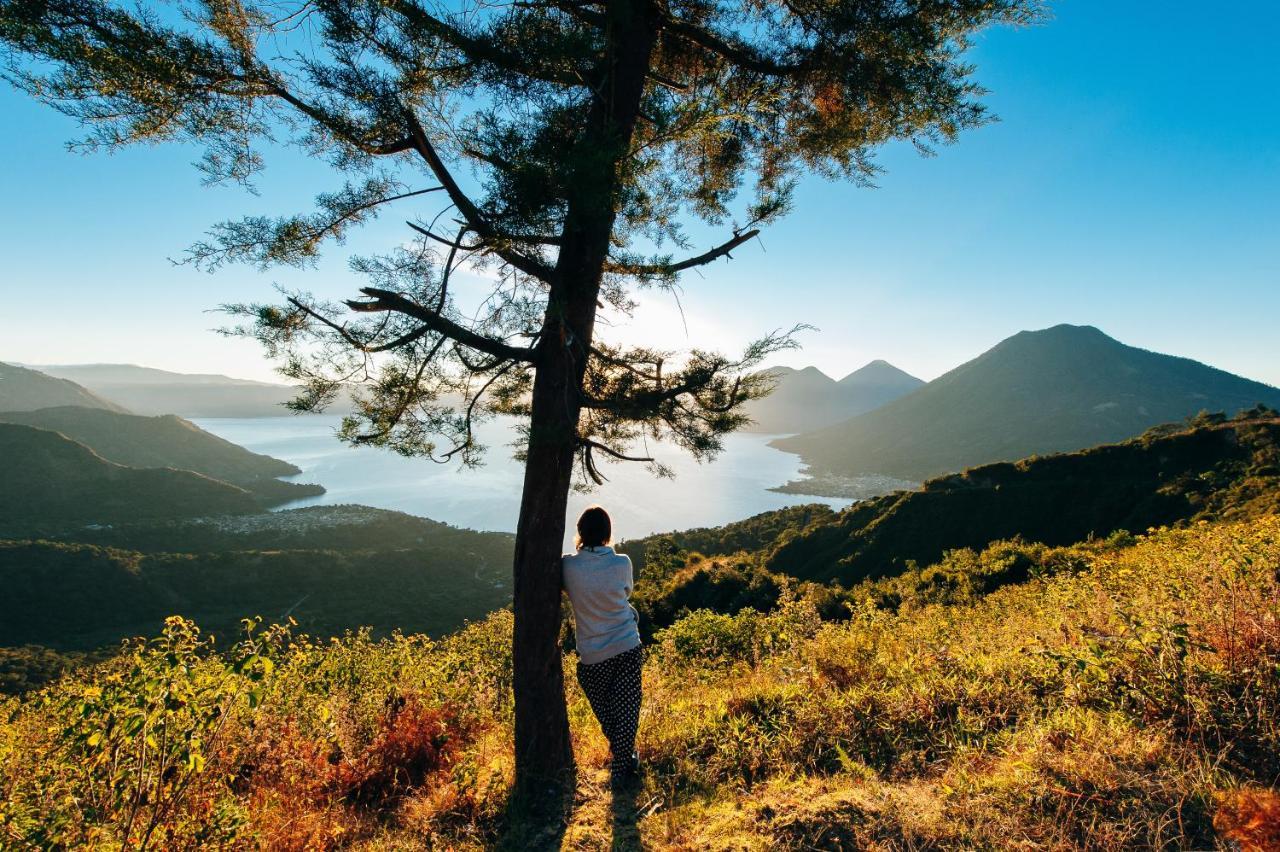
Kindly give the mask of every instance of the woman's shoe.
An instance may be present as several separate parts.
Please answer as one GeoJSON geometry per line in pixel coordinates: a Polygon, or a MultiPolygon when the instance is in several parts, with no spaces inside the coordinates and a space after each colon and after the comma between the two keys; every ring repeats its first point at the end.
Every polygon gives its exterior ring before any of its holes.
{"type": "Polygon", "coordinates": [[[638,754],[633,752],[630,756],[619,759],[614,759],[611,763],[610,770],[611,784],[615,786],[624,785],[637,781],[642,776],[638,754]]]}

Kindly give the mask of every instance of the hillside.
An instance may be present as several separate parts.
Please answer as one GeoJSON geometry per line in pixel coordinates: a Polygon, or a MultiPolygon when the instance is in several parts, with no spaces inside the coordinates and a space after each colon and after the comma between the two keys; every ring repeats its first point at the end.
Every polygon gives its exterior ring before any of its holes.
{"type": "Polygon", "coordinates": [[[769,511],[719,527],[696,528],[620,542],[617,546],[618,551],[629,555],[639,576],[646,580],[662,579],[665,572],[664,565],[676,551],[695,552],[708,556],[726,555],[744,551],[753,552],[774,547],[782,536],[790,536],[814,524],[830,522],[837,516],[836,512],[824,504],[807,504],[769,511]]]}
{"type": "Polygon", "coordinates": [[[1280,418],[1272,411],[1261,411],[1229,421],[1209,417],[1186,429],[1161,428],[1134,440],[1079,452],[982,466],[926,482],[921,490],[898,493],[859,503],[829,519],[821,519],[776,545],[765,561],[770,570],[805,579],[838,580],[845,584],[902,573],[912,561],[925,566],[955,548],[982,548],[992,541],[1015,537],[1056,545],[1191,520],[1246,517],[1280,512],[1280,418]]]}
{"type": "Polygon", "coordinates": [[[88,408],[67,406],[26,412],[0,412],[0,422],[16,423],[55,431],[88,447],[104,459],[136,468],[173,468],[192,471],[242,487],[254,493],[267,506],[324,493],[321,486],[278,481],[276,477],[299,474],[300,468],[272,457],[255,453],[210,433],[175,415],[147,417],[88,408]]]}
{"type": "Polygon", "coordinates": [[[770,370],[776,381],[775,389],[768,397],[750,402],[744,410],[754,420],[748,431],[778,434],[800,432],[821,428],[858,414],[870,411],[921,386],[922,381],[881,360],[877,359],[836,382],[813,366],[798,370],[781,366],[770,370]]]}
{"type": "MultiPolygon", "coordinates": [[[[249,417],[284,416],[290,413],[283,405],[297,395],[290,385],[240,379],[214,374],[185,374],[125,364],[41,365],[40,371],[77,382],[97,393],[119,402],[138,414],[149,415],[176,414],[183,417],[249,417]]],[[[334,411],[342,408],[335,403],[334,411]]]]}
{"type": "MultiPolygon", "coordinates": [[[[59,537],[64,541],[146,552],[180,552],[320,549],[331,550],[410,549],[426,545],[455,547],[461,559],[484,542],[502,541],[510,551],[512,537],[506,533],[480,532],[404,513],[356,504],[314,506],[246,515],[214,516],[116,524],[109,528],[88,528],[71,531],[59,537]]],[[[509,561],[509,551],[497,561],[509,561]]]]}
{"type": "Polygon", "coordinates": [[[56,406],[80,406],[124,413],[126,409],[69,380],[54,377],[35,370],[0,362],[0,411],[27,411],[56,406]]]}
{"type": "Polygon", "coordinates": [[[260,509],[253,495],[242,488],[188,471],[167,469],[140,469],[109,462],[83,445],[51,431],[18,424],[0,423],[0,468],[5,486],[0,490],[0,536],[24,535],[36,532],[56,532],[68,527],[215,514],[253,513],[260,509]]]}
{"type": "Polygon", "coordinates": [[[7,592],[0,600],[0,645],[37,645],[63,650],[88,650],[117,644],[122,638],[157,633],[169,615],[184,615],[222,636],[234,636],[245,614],[258,614],[277,621],[291,615],[303,630],[325,637],[369,626],[382,636],[394,630],[439,635],[460,628],[468,620],[481,618],[510,603],[511,536],[502,534],[466,532],[459,536],[397,548],[370,540],[364,548],[336,549],[322,547],[182,553],[149,553],[61,542],[0,540],[0,582],[7,592]]]}
{"type": "Polygon", "coordinates": [[[550,820],[531,820],[511,801],[511,614],[502,611],[439,642],[397,635],[377,642],[360,634],[320,643],[260,629],[241,645],[209,644],[192,624],[174,618],[151,645],[133,644],[121,657],[78,672],[29,701],[8,703],[0,715],[0,822],[14,844],[76,849],[127,835],[132,820],[157,824],[168,848],[711,850],[992,850],[1275,849],[1280,798],[1271,787],[1280,770],[1280,685],[1272,674],[1280,645],[1275,629],[1280,518],[1270,517],[1156,533],[1128,545],[1097,548],[1069,567],[964,603],[896,612],[863,606],[845,623],[824,623],[801,601],[770,614],[695,612],[659,634],[647,652],[639,749],[646,773],[638,786],[608,790],[607,746],[573,677],[574,655],[564,659],[577,765],[575,793],[550,820]]]}
{"type": "Polygon", "coordinates": [[[1261,404],[1280,408],[1280,389],[1245,379],[1188,359],[1159,354],[1124,345],[1092,327],[1062,325],[1012,336],[982,355],[914,391],[875,410],[827,428],[775,441],[773,446],[799,454],[817,473],[851,476],[874,474],[918,481],[989,462],[1010,461],[1034,455],[1075,450],[1130,438],[1157,424],[1181,420],[1204,410],[1234,412],[1261,404]]]}

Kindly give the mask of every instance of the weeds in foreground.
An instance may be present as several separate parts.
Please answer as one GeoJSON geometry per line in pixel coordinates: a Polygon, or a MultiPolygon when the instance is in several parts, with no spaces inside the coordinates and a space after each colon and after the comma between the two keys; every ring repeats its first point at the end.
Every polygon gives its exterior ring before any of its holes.
{"type": "MultiPolygon", "coordinates": [[[[883,609],[870,591],[843,623],[823,622],[810,603],[795,599],[772,613],[693,613],[657,635],[645,674],[646,706],[640,744],[650,775],[629,801],[612,803],[600,779],[607,749],[570,675],[570,712],[583,778],[573,816],[545,838],[564,848],[902,849],[1083,849],[1276,848],[1280,828],[1280,590],[1280,518],[1157,532],[1121,546],[1071,550],[1067,569],[952,602],[883,609]]],[[[504,832],[542,836],[503,817],[510,780],[510,615],[504,611],[443,640],[353,634],[320,644],[276,629],[255,632],[221,655],[187,621],[171,620],[162,636],[27,699],[0,704],[0,845],[95,845],[105,848],[487,848],[501,844],[504,832]]]]}

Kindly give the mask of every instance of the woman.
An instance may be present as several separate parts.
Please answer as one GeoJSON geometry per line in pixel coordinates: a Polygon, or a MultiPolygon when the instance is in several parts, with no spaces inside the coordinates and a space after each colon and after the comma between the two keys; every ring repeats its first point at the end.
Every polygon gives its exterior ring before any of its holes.
{"type": "Polygon", "coordinates": [[[573,607],[578,657],[577,678],[611,747],[611,777],[615,784],[638,776],[639,764],[635,746],[641,700],[641,671],[643,658],[636,612],[628,602],[634,583],[632,563],[627,555],[615,553],[611,545],[611,519],[604,509],[596,505],[585,510],[577,521],[576,552],[563,556],[563,582],[573,607]]]}

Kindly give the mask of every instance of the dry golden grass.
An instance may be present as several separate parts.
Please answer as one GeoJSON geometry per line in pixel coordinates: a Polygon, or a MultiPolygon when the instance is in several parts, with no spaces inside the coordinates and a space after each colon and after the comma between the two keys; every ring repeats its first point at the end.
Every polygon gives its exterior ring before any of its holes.
{"type": "Polygon", "coordinates": [[[1131,547],[1094,548],[1084,567],[1002,589],[971,603],[888,612],[866,603],[845,623],[824,623],[801,601],[772,614],[692,615],[661,635],[649,653],[639,747],[648,772],[637,788],[616,795],[607,785],[607,747],[566,664],[578,771],[576,792],[561,824],[531,824],[511,818],[506,801],[511,782],[509,614],[501,613],[440,642],[398,637],[378,643],[359,635],[327,643],[279,641],[249,657],[135,653],[50,688],[43,696],[0,706],[0,846],[139,846],[123,825],[139,788],[179,798],[160,818],[148,848],[719,850],[1009,850],[1276,849],[1280,833],[1280,599],[1280,517],[1154,533],[1131,547]],[[147,731],[204,740],[168,755],[168,779],[148,774],[148,763],[113,781],[111,755],[133,750],[150,760],[165,757],[168,740],[151,744],[117,722],[147,713],[147,731]]]}

